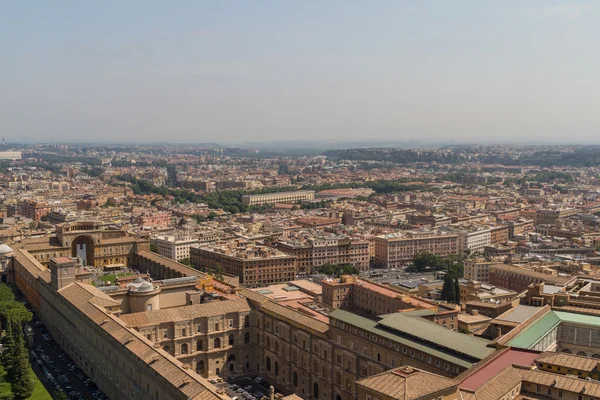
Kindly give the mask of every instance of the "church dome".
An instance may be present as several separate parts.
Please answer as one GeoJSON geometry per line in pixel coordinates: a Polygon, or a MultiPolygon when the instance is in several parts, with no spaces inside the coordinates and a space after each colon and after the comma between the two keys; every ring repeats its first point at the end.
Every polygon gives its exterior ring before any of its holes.
{"type": "Polygon", "coordinates": [[[0,255],[9,253],[13,251],[13,249],[12,248],[5,244],[0,244],[0,255]]]}

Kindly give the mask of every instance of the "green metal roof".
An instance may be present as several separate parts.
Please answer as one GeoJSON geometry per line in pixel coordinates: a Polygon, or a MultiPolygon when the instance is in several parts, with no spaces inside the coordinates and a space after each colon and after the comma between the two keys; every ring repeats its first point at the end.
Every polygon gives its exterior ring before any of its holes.
{"type": "Polygon", "coordinates": [[[579,324],[587,326],[600,327],[600,317],[596,316],[573,313],[561,311],[549,311],[547,314],[531,325],[508,342],[509,346],[527,349],[533,348],[548,332],[561,323],[579,324]]]}
{"type": "Polygon", "coordinates": [[[531,348],[544,337],[547,333],[561,322],[560,318],[553,311],[549,311],[547,314],[531,325],[508,342],[509,346],[527,349],[531,348]]]}
{"type": "Polygon", "coordinates": [[[580,314],[568,312],[560,311],[553,311],[561,320],[561,321],[566,322],[585,325],[589,326],[600,327],[600,317],[598,316],[580,314]]]}
{"type": "Polygon", "coordinates": [[[468,368],[478,361],[492,353],[496,350],[487,346],[489,341],[455,332],[442,327],[432,322],[423,319],[424,325],[419,323],[421,318],[417,317],[403,316],[403,320],[389,319],[401,313],[389,315],[381,321],[376,321],[342,310],[338,309],[330,313],[329,317],[346,323],[381,337],[426,353],[430,355],[463,367],[468,368]],[[387,320],[386,324],[393,326],[394,331],[380,324],[383,320],[387,320]],[[410,334],[401,332],[405,328],[410,334]],[[414,320],[419,321],[414,324],[414,320]],[[422,339],[427,336],[427,340],[422,339]],[[407,324],[411,326],[406,328],[407,324]]]}
{"type": "Polygon", "coordinates": [[[453,331],[435,323],[420,317],[419,315],[405,315],[405,313],[395,313],[379,321],[379,326],[387,327],[404,335],[411,336],[415,339],[458,352],[476,359],[482,359],[494,351],[487,347],[489,341],[481,338],[453,331]]]}

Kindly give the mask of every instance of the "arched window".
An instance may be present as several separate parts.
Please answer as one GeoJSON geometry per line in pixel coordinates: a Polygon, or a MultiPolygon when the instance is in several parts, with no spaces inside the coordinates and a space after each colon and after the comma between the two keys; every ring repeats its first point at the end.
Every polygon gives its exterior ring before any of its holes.
{"type": "Polygon", "coordinates": [[[296,371],[294,371],[293,374],[293,384],[296,388],[298,385],[298,375],[296,371]]]}
{"type": "Polygon", "coordinates": [[[221,348],[221,342],[220,338],[215,338],[214,341],[214,343],[213,347],[216,348],[221,348]]]}
{"type": "Polygon", "coordinates": [[[279,365],[277,361],[275,361],[274,366],[274,371],[276,376],[278,376],[279,372],[279,365]]]}
{"type": "Polygon", "coordinates": [[[184,344],[181,345],[181,354],[188,354],[188,345],[184,343],[184,344]]]}
{"type": "Polygon", "coordinates": [[[166,346],[163,346],[163,350],[167,352],[168,352],[170,351],[170,347],[168,345],[164,345],[166,346]]]}
{"type": "Polygon", "coordinates": [[[267,337],[266,342],[266,346],[270,348],[270,339],[271,338],[267,337]]]}
{"type": "Polygon", "coordinates": [[[229,334],[228,340],[228,344],[231,346],[235,345],[234,344],[234,336],[232,333],[230,336],[229,334]]]}
{"type": "Polygon", "coordinates": [[[278,352],[278,343],[279,342],[275,341],[275,352],[278,352]]]}
{"type": "Polygon", "coordinates": [[[250,342],[250,333],[248,332],[247,331],[244,335],[244,343],[247,344],[250,342]]]}
{"type": "Polygon", "coordinates": [[[199,373],[199,374],[204,372],[204,362],[205,361],[201,360],[197,362],[196,367],[196,372],[199,373]]]}
{"type": "Polygon", "coordinates": [[[319,397],[319,387],[318,383],[314,383],[313,388],[313,397],[314,399],[318,399],[319,397]]]}
{"type": "Polygon", "coordinates": [[[236,359],[236,358],[235,354],[230,354],[228,357],[228,362],[235,361],[236,359]]]}
{"type": "Polygon", "coordinates": [[[201,351],[203,348],[203,342],[202,340],[198,340],[196,343],[196,351],[201,351]]]}
{"type": "Polygon", "coordinates": [[[271,371],[271,361],[270,357],[267,357],[266,360],[266,367],[267,371],[271,371]]]}
{"type": "Polygon", "coordinates": [[[587,356],[587,354],[585,352],[581,351],[580,351],[576,354],[579,356],[587,356]]]}
{"type": "Polygon", "coordinates": [[[244,327],[248,328],[250,324],[249,317],[247,314],[245,317],[244,315],[244,327]]]}

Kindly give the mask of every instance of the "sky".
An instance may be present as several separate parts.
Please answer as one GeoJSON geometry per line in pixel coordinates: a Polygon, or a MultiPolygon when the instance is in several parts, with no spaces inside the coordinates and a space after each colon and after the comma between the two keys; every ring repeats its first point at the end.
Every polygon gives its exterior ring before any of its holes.
{"type": "Polygon", "coordinates": [[[249,141],[295,140],[404,140],[481,142],[512,141],[600,143],[600,2],[501,0],[493,1],[403,0],[189,1],[21,1],[0,0],[0,133],[10,142],[128,142],[239,143],[249,141]]]}

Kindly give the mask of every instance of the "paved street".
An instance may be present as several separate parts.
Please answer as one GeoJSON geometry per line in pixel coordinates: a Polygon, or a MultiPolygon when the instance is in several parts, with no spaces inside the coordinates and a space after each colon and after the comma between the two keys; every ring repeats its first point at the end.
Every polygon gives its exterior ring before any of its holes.
{"type": "Polygon", "coordinates": [[[54,341],[41,324],[37,325],[34,324],[33,328],[34,334],[34,342],[33,355],[30,351],[33,369],[49,392],[54,395],[58,389],[62,389],[71,399],[101,399],[105,397],[98,391],[96,387],[70,359],[54,341]]]}
{"type": "Polygon", "coordinates": [[[268,386],[266,388],[247,377],[240,377],[233,380],[219,383],[216,383],[215,386],[223,389],[226,394],[231,398],[236,397],[242,400],[242,399],[253,400],[262,398],[262,396],[268,396],[268,386]],[[248,395],[244,396],[244,392],[248,393],[248,395]]]}

